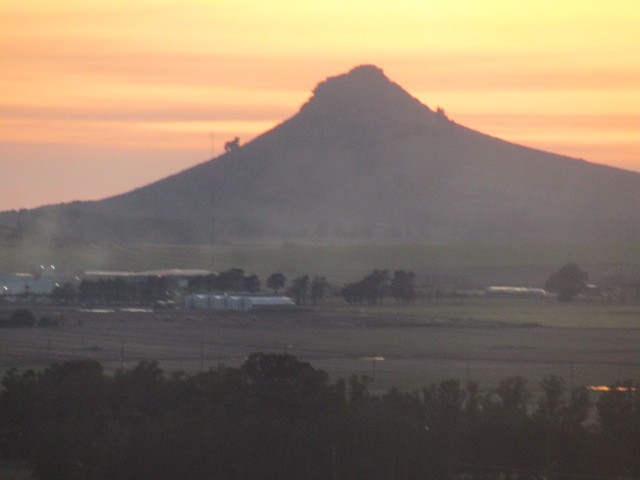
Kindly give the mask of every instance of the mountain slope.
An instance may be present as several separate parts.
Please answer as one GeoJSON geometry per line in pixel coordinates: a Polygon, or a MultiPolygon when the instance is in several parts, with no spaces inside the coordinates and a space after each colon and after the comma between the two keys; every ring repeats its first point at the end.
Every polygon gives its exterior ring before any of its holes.
{"type": "Polygon", "coordinates": [[[178,174],[125,194],[99,201],[46,207],[0,218],[5,224],[10,216],[21,228],[55,235],[122,242],[198,243],[249,238],[338,238],[399,240],[470,241],[521,240],[549,241],[640,240],[640,174],[599,165],[518,146],[457,125],[440,112],[434,112],[391,81],[375,66],[363,66],[319,84],[308,102],[292,118],[240,148],[178,174]]]}

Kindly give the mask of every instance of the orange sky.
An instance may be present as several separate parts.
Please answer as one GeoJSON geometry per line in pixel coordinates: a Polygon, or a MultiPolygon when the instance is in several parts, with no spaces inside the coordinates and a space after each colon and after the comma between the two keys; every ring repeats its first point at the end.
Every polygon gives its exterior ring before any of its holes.
{"type": "Polygon", "coordinates": [[[294,114],[319,81],[363,63],[377,64],[392,79],[432,108],[442,106],[453,120],[492,135],[537,148],[640,171],[640,4],[637,0],[597,1],[452,0],[445,2],[386,0],[261,1],[215,0],[134,0],[111,2],[100,0],[0,1],[0,210],[82,199],[97,199],[137,187],[212,157],[211,132],[215,132],[213,150],[220,154],[223,142],[237,135],[245,142],[294,114]]]}

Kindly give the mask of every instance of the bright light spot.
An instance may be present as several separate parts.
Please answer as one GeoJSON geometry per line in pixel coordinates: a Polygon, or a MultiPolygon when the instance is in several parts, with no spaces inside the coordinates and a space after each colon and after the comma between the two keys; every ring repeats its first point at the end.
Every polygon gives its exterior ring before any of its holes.
{"type": "Polygon", "coordinates": [[[601,385],[595,385],[593,386],[587,386],[587,389],[591,391],[597,391],[602,392],[615,390],[621,392],[625,392],[636,391],[636,388],[630,387],[621,386],[613,387],[601,385]]]}

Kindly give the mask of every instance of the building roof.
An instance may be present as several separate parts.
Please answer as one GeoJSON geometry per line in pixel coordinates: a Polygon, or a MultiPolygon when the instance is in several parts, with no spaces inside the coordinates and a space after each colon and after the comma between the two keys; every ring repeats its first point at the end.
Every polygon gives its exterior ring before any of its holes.
{"type": "Polygon", "coordinates": [[[213,273],[212,271],[199,269],[166,269],[164,270],[158,270],[140,271],[136,272],[132,271],[113,271],[93,270],[84,272],[84,277],[104,277],[108,278],[123,277],[132,277],[167,276],[184,277],[207,276],[213,273]]]}

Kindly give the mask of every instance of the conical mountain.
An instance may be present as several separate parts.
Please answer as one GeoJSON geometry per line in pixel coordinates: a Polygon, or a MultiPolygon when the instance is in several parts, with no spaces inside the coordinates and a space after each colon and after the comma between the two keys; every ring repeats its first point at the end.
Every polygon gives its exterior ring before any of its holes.
{"type": "Polygon", "coordinates": [[[434,112],[393,82],[376,66],[361,66],[320,83],[296,115],[247,144],[217,158],[137,190],[100,201],[46,207],[22,214],[21,228],[54,231],[56,235],[124,242],[195,243],[253,238],[347,238],[361,240],[497,241],[590,241],[611,240],[634,241],[640,239],[640,174],[522,147],[477,132],[450,121],[442,111],[434,112]]]}

